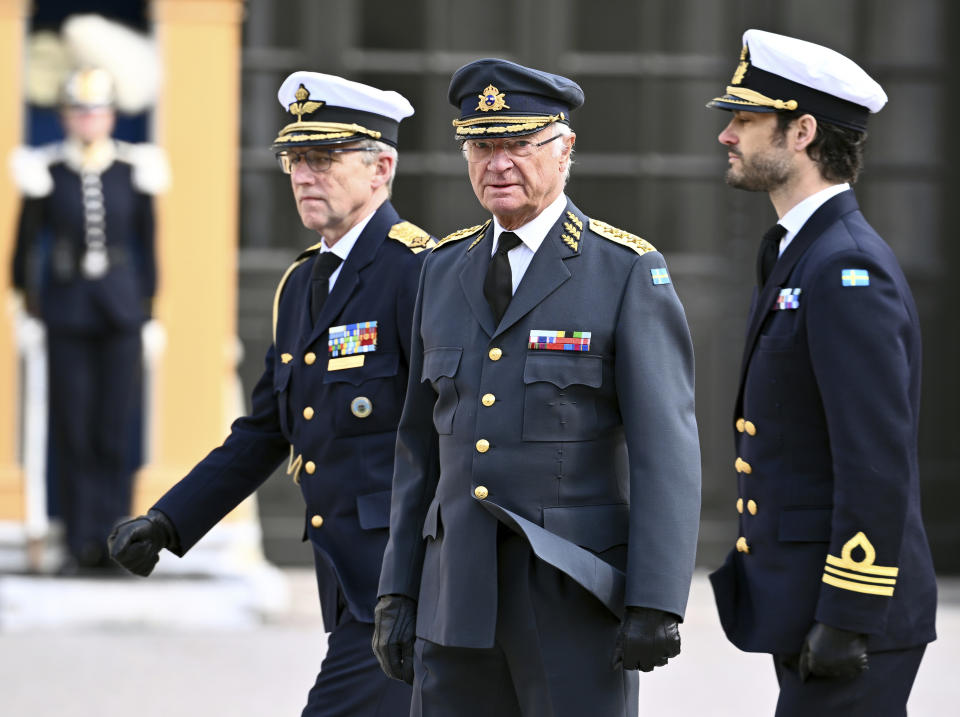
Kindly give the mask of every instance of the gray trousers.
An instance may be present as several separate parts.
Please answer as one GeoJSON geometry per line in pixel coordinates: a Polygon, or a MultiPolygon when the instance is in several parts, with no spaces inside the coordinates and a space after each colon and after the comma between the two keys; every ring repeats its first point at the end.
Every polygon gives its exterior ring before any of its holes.
{"type": "Polygon", "coordinates": [[[498,552],[498,613],[494,647],[486,649],[446,647],[418,638],[415,649],[415,678],[410,717],[580,717],[592,714],[608,717],[635,717],[638,713],[638,672],[612,668],[612,656],[619,620],[592,595],[555,568],[535,558],[525,540],[512,533],[501,531],[498,552]]]}

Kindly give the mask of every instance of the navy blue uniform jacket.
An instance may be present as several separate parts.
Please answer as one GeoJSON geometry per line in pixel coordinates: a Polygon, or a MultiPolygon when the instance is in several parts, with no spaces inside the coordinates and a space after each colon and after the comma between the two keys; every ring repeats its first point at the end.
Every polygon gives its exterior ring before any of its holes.
{"type": "Polygon", "coordinates": [[[417,635],[441,645],[484,648],[493,644],[497,613],[497,536],[500,523],[523,535],[535,555],[568,575],[619,616],[627,605],[654,607],[683,616],[693,567],[699,518],[700,462],[693,393],[693,353],[684,312],[667,272],[663,256],[643,240],[587,218],[571,202],[537,249],[499,325],[483,295],[483,285],[491,255],[493,228],[488,224],[434,249],[424,264],[413,331],[410,381],[398,438],[390,537],[380,581],[380,594],[399,593],[418,599],[417,635]],[[580,350],[549,350],[537,337],[551,331],[589,332],[589,343],[580,350]]]}
{"type": "Polygon", "coordinates": [[[911,292],[892,251],[865,220],[851,190],[831,199],[814,213],[783,253],[751,310],[735,418],[740,522],[738,547],[711,577],[723,627],[731,641],[745,651],[796,654],[814,621],[868,634],[870,650],[900,649],[934,640],[935,578],[920,511],[917,452],[921,351],[919,320],[911,292]]]}
{"type": "Polygon", "coordinates": [[[394,446],[408,374],[410,328],[426,236],[407,242],[390,239],[401,220],[390,203],[385,201],[369,221],[348,256],[316,322],[310,322],[311,269],[318,252],[309,250],[290,270],[276,297],[276,338],[266,354],[265,369],[253,392],[251,413],[235,421],[224,444],[213,451],[154,505],[175,524],[179,538],[178,555],[183,554],[222,518],[267,479],[285,457],[290,459],[288,470],[300,486],[306,504],[307,534],[324,561],[317,566],[324,622],[332,630],[338,615],[338,592],[355,619],[371,623],[380,564],[387,535],[394,446]],[[329,327],[376,321],[376,350],[344,358],[363,359],[361,366],[335,362],[330,370],[329,327]],[[363,417],[355,416],[356,398],[369,401],[369,412],[363,417]]]}

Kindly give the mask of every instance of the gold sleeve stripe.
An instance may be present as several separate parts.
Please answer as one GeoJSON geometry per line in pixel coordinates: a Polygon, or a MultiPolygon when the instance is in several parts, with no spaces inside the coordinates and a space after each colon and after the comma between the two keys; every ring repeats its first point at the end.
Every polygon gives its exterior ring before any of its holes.
{"type": "Polygon", "coordinates": [[[896,578],[888,578],[868,577],[836,569],[828,565],[824,568],[825,572],[843,577],[861,581],[867,583],[872,583],[892,585],[896,584],[896,578]]]}
{"type": "Polygon", "coordinates": [[[870,565],[828,555],[825,561],[830,565],[840,568],[843,568],[865,574],[895,577],[898,575],[898,567],[893,567],[870,565]]]}
{"type": "Polygon", "coordinates": [[[870,585],[844,580],[825,573],[822,578],[823,582],[838,588],[861,593],[883,596],[893,596],[894,592],[894,588],[881,586],[870,585]]]}

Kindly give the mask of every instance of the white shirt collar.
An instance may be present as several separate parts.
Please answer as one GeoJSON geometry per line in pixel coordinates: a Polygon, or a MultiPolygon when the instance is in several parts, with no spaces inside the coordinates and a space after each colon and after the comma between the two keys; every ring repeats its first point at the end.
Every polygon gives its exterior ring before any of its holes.
{"type": "MultiPolygon", "coordinates": [[[[567,204],[567,198],[562,191],[556,199],[532,220],[513,231],[518,236],[525,246],[535,253],[550,230],[556,223],[562,214],[567,204]]],[[[500,234],[505,230],[494,215],[493,222],[494,231],[491,256],[495,253],[499,243],[500,234]]]]}
{"type": "Polygon", "coordinates": [[[847,182],[828,187],[813,194],[800,202],[788,211],[778,222],[788,231],[780,241],[779,251],[781,255],[789,244],[809,219],[822,205],[835,196],[851,188],[847,182]]]}
{"type": "Polygon", "coordinates": [[[376,211],[376,209],[356,224],[336,242],[332,248],[327,246],[325,239],[321,242],[320,253],[332,252],[345,262],[349,253],[359,238],[362,232],[376,211]]]}

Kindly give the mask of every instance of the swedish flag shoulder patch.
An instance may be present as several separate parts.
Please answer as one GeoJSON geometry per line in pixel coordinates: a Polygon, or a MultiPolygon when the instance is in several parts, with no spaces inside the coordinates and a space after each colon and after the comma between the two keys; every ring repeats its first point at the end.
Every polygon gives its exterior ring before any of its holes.
{"type": "Polygon", "coordinates": [[[856,287],[869,286],[870,282],[869,275],[866,269],[841,269],[841,284],[845,287],[856,287]]]}

